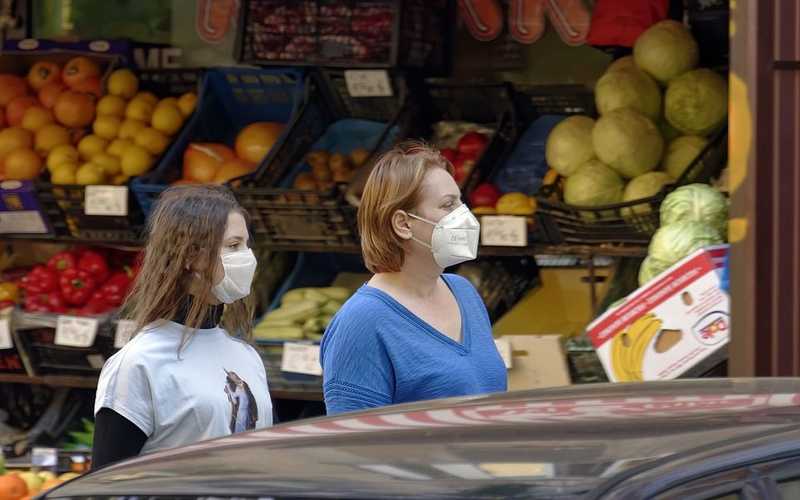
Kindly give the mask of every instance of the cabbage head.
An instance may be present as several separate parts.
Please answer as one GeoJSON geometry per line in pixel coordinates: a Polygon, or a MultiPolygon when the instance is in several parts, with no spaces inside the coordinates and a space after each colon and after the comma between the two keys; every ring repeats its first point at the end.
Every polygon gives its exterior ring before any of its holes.
{"type": "Polygon", "coordinates": [[[663,226],[656,232],[651,241],[649,249],[649,257],[655,259],[668,265],[672,265],[699,249],[720,244],[724,242],[717,229],[704,223],[688,221],[690,222],[678,222],[663,226]]]}
{"type": "Polygon", "coordinates": [[[723,239],[727,238],[728,208],[728,201],[726,197],[711,186],[704,184],[691,184],[677,189],[668,195],[662,203],[660,211],[661,226],[671,225],[677,223],[693,222],[705,224],[715,229],[723,239]]]}
{"type": "Polygon", "coordinates": [[[596,122],[590,117],[577,115],[566,118],[553,128],[547,139],[545,152],[547,164],[561,175],[567,177],[573,174],[577,169],[588,161],[595,157],[592,141],[592,131],[596,122]]]}

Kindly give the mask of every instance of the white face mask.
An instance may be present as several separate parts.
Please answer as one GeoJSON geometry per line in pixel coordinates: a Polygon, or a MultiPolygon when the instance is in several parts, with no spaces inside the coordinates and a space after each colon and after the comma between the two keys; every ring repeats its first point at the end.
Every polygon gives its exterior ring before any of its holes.
{"type": "Polygon", "coordinates": [[[257,261],[251,249],[248,249],[221,254],[221,258],[224,271],[224,276],[221,282],[213,287],[212,292],[217,299],[226,304],[230,304],[249,295],[257,266],[257,261]]]}
{"type": "Polygon", "coordinates": [[[411,236],[413,240],[431,249],[436,263],[443,269],[468,261],[473,260],[477,257],[480,229],[480,224],[467,206],[463,204],[443,217],[436,223],[410,213],[409,216],[434,226],[430,245],[411,236]]]}

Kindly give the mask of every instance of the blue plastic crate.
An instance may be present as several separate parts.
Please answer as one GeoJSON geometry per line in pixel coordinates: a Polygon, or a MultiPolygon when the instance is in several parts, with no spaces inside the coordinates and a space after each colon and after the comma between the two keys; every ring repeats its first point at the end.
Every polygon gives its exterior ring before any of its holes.
{"type": "Polygon", "coordinates": [[[286,138],[292,121],[305,99],[305,85],[303,72],[297,69],[285,68],[261,69],[239,68],[216,68],[208,71],[204,77],[196,111],[152,172],[132,181],[132,188],[145,215],[149,214],[156,199],[169,185],[181,177],[183,153],[190,142],[216,142],[233,145],[238,132],[247,125],[259,121],[270,121],[286,123],[287,127],[276,145],[258,167],[256,173],[271,168],[280,145],[286,138]]]}

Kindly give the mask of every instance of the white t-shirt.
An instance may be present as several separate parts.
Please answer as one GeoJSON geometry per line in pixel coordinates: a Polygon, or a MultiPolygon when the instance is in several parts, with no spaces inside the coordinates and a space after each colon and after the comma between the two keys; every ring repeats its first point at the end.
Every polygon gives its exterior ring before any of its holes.
{"type": "Polygon", "coordinates": [[[185,326],[172,322],[160,322],[146,327],[123,348],[106,362],[101,373],[96,395],[95,414],[103,407],[113,410],[139,427],[148,437],[141,453],[146,453],[272,425],[272,405],[263,361],[253,347],[230,336],[222,328],[198,329],[179,355],[178,350],[185,326]]]}

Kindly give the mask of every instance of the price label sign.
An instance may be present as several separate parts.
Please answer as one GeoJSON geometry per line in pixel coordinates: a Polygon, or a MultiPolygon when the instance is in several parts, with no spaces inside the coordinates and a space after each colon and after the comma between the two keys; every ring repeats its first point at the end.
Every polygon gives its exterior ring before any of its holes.
{"type": "Polygon", "coordinates": [[[511,344],[508,339],[501,338],[499,339],[495,339],[494,341],[500,355],[503,360],[506,369],[511,369],[513,365],[513,358],[512,354],[513,352],[511,344]]]}
{"type": "MultiPolygon", "coordinates": [[[[48,229],[40,213],[36,211],[5,211],[0,213],[0,233],[13,233],[36,234],[48,233],[48,229]]],[[[8,200],[4,200],[8,205],[8,200]]]]}
{"type": "Polygon", "coordinates": [[[119,349],[125,346],[131,339],[135,332],[136,322],[129,320],[118,320],[115,335],[114,347],[119,349]]]}
{"type": "Polygon", "coordinates": [[[285,343],[284,346],[281,366],[281,370],[285,372],[297,373],[318,376],[322,376],[322,369],[320,363],[320,347],[317,345],[294,343],[285,343]]]}
{"type": "Polygon", "coordinates": [[[84,211],[86,215],[111,216],[126,216],[128,213],[128,186],[123,186],[92,185],[85,188],[84,211]]]}
{"type": "Polygon", "coordinates": [[[0,350],[5,349],[9,349],[13,348],[13,339],[12,339],[9,321],[8,319],[0,319],[0,350]]]}
{"type": "Polygon", "coordinates": [[[75,347],[89,347],[93,345],[98,329],[98,320],[94,318],[88,318],[68,316],[59,316],[57,320],[55,339],[55,344],[64,346],[75,347]]]}
{"type": "Polygon", "coordinates": [[[486,246],[495,246],[526,247],[528,240],[527,223],[525,217],[515,216],[483,216],[481,222],[481,243],[486,246]]]}
{"type": "Polygon", "coordinates": [[[31,462],[34,467],[48,468],[57,466],[58,456],[58,450],[55,448],[50,448],[34,447],[32,450],[31,462]]]}
{"type": "Polygon", "coordinates": [[[348,92],[353,97],[387,97],[393,95],[393,91],[388,74],[386,70],[346,70],[344,74],[348,92]]]}

